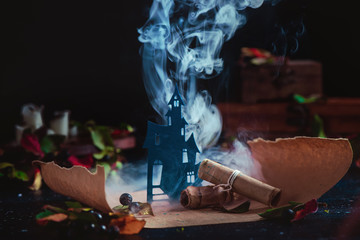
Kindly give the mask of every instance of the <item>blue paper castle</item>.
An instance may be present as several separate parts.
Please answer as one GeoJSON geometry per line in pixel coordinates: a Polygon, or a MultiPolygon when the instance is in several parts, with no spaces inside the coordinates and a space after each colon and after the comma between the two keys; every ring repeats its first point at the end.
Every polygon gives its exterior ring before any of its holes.
{"type": "Polygon", "coordinates": [[[147,186],[147,202],[153,202],[155,196],[166,194],[170,199],[179,199],[181,191],[188,186],[193,185],[198,182],[198,178],[197,173],[199,165],[195,165],[196,154],[200,152],[196,144],[193,134],[186,141],[185,136],[185,128],[188,123],[185,120],[182,115],[182,109],[184,103],[179,93],[178,87],[175,85],[175,90],[173,95],[169,102],[169,110],[166,115],[167,119],[167,125],[159,125],[148,121],[147,132],[143,147],[148,149],[148,163],[147,186]],[[155,191],[160,188],[163,191],[155,191]]]}

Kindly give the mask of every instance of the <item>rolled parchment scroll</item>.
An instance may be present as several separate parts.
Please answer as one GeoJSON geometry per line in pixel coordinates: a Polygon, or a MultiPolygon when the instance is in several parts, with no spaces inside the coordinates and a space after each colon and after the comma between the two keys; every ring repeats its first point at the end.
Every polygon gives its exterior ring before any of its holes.
{"type": "Polygon", "coordinates": [[[214,188],[214,186],[202,186],[198,187],[192,186],[190,186],[181,192],[180,198],[180,202],[183,206],[188,208],[195,209],[203,208],[211,206],[220,206],[229,198],[231,198],[231,194],[227,191],[223,191],[222,192],[220,188],[214,188]]]}
{"type": "Polygon", "coordinates": [[[277,205],[280,198],[281,190],[278,188],[271,186],[256,179],[246,175],[236,170],[227,167],[211,160],[205,158],[200,165],[198,173],[199,178],[207,181],[217,185],[222,184],[228,184],[234,192],[239,194],[250,199],[254,200],[272,207],[277,205]]]}

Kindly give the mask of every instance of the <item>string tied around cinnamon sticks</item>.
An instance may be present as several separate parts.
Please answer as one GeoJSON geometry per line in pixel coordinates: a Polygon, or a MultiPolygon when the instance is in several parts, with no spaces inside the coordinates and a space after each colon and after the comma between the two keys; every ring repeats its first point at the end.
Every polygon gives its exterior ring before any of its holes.
{"type": "Polygon", "coordinates": [[[234,170],[231,175],[230,175],[226,184],[219,184],[214,186],[214,189],[216,189],[220,187],[223,187],[223,190],[221,191],[231,191],[232,189],[233,184],[236,178],[239,174],[240,174],[242,173],[238,170],[234,170]]]}

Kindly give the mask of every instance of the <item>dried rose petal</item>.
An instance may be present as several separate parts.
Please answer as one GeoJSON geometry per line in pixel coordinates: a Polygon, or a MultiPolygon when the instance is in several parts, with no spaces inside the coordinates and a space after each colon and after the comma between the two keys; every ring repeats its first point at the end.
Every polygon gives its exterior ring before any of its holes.
{"type": "Polygon", "coordinates": [[[36,168],[35,171],[34,176],[34,180],[32,185],[30,186],[29,187],[30,190],[36,191],[40,189],[42,184],[42,180],[41,173],[39,168],[36,168]]]}
{"type": "Polygon", "coordinates": [[[130,134],[130,131],[126,129],[115,129],[111,134],[111,135],[113,138],[122,137],[127,135],[130,134]]]}
{"type": "Polygon", "coordinates": [[[82,166],[87,168],[91,168],[94,162],[94,160],[91,154],[90,154],[83,157],[78,157],[71,155],[68,159],[69,162],[74,165],[82,166]]]}
{"type": "Polygon", "coordinates": [[[42,152],[40,144],[38,138],[35,134],[25,134],[22,138],[21,140],[21,144],[24,149],[33,153],[34,155],[42,157],[44,156],[44,153],[42,152]]]}
{"type": "Polygon", "coordinates": [[[318,208],[318,204],[316,200],[317,199],[313,199],[304,204],[304,208],[299,210],[296,212],[294,218],[290,221],[293,222],[299,220],[305,217],[306,215],[317,212],[318,208]]]}
{"type": "Polygon", "coordinates": [[[55,214],[47,216],[43,218],[37,219],[37,223],[40,225],[45,225],[49,222],[47,221],[61,222],[67,219],[68,217],[69,216],[63,213],[55,213],[55,214]]]}
{"type": "Polygon", "coordinates": [[[134,217],[134,216],[129,215],[127,216],[121,217],[114,219],[113,218],[110,222],[109,227],[113,226],[117,226],[119,228],[120,232],[120,234],[128,235],[137,234],[142,230],[145,225],[146,222],[143,220],[139,220],[134,217]]]}

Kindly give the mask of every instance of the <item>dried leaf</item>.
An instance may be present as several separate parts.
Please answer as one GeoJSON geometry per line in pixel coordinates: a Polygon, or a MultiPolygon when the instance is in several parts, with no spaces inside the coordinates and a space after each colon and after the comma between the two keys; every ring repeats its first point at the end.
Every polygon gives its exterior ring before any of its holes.
{"type": "Polygon", "coordinates": [[[6,162],[1,162],[0,165],[0,169],[3,169],[8,167],[12,167],[13,169],[14,165],[12,163],[6,162]]]}
{"type": "Polygon", "coordinates": [[[51,152],[53,152],[60,149],[60,145],[63,143],[64,143],[66,137],[63,135],[55,134],[53,135],[46,135],[46,136],[42,138],[40,143],[41,149],[45,154],[51,152]]]}
{"type": "Polygon", "coordinates": [[[313,135],[318,137],[321,138],[326,138],[326,136],[324,128],[324,124],[322,118],[317,114],[315,114],[314,117],[312,124],[312,129],[313,135]]]}
{"type": "Polygon", "coordinates": [[[46,225],[48,221],[61,222],[67,219],[68,217],[69,216],[63,213],[54,213],[56,214],[52,214],[50,215],[49,213],[49,215],[42,218],[38,218],[37,216],[37,223],[40,225],[46,225]]]}
{"type": "Polygon", "coordinates": [[[21,140],[21,144],[24,149],[28,151],[33,153],[34,155],[42,157],[44,156],[44,153],[42,152],[40,144],[38,138],[35,134],[29,133],[25,133],[27,134],[24,134],[21,140]]]}
{"type": "Polygon", "coordinates": [[[29,181],[29,177],[28,176],[25,172],[20,170],[15,170],[14,168],[13,177],[23,181],[29,181]]]}
{"type": "Polygon", "coordinates": [[[301,104],[312,103],[313,103],[319,100],[319,97],[318,96],[314,96],[310,97],[307,98],[299,94],[294,94],[293,97],[295,101],[301,104]]]}
{"type": "MultiPolygon", "coordinates": [[[[18,170],[15,169],[14,164],[6,162],[2,162],[1,164],[0,162],[0,169],[10,168],[10,170],[7,174],[8,177],[11,178],[15,178],[24,181],[29,181],[29,179],[28,175],[24,171],[18,170]]],[[[4,175],[3,173],[2,175],[4,175]]]]}
{"type": "Polygon", "coordinates": [[[136,217],[155,216],[154,215],[151,205],[148,203],[139,203],[140,207],[140,211],[136,213],[136,217]]]}
{"type": "Polygon", "coordinates": [[[85,167],[89,169],[90,168],[93,166],[94,160],[91,154],[90,154],[83,157],[77,157],[73,155],[71,155],[68,159],[68,160],[72,165],[76,165],[85,167]]]}
{"type": "Polygon", "coordinates": [[[78,202],[72,201],[66,201],[65,203],[67,207],[72,209],[75,208],[83,208],[82,204],[78,202]]]}
{"type": "Polygon", "coordinates": [[[93,127],[89,127],[89,131],[90,131],[93,142],[95,146],[102,150],[106,150],[104,149],[108,146],[114,147],[111,136],[109,127],[103,126],[91,126],[93,127]]]}
{"type": "Polygon", "coordinates": [[[44,211],[39,213],[38,213],[35,218],[36,218],[36,220],[49,216],[54,214],[54,212],[47,210],[44,211]]]}
{"type": "Polygon", "coordinates": [[[313,199],[304,204],[304,208],[297,211],[296,212],[294,217],[291,221],[293,222],[301,219],[305,217],[306,215],[317,212],[318,208],[318,204],[316,200],[314,199],[313,199]]]}
{"type": "Polygon", "coordinates": [[[98,164],[104,167],[105,177],[106,178],[108,177],[110,172],[111,172],[111,167],[109,163],[105,162],[98,162],[98,164]]]}
{"type": "Polygon", "coordinates": [[[111,137],[114,138],[118,138],[126,136],[130,134],[131,132],[127,129],[114,129],[111,133],[111,137]]]}
{"type": "Polygon", "coordinates": [[[139,202],[139,211],[135,213],[131,212],[128,205],[120,205],[116,206],[112,209],[116,214],[120,216],[125,215],[134,214],[135,217],[141,217],[154,216],[153,210],[152,209],[151,204],[147,203],[143,203],[139,202]]]}
{"type": "Polygon", "coordinates": [[[28,188],[31,190],[36,191],[40,189],[42,184],[42,178],[40,170],[37,168],[35,171],[33,184],[28,188]]]}
{"type": "Polygon", "coordinates": [[[143,220],[139,220],[134,217],[135,216],[129,215],[127,216],[126,216],[114,219],[111,220],[109,226],[116,226],[119,228],[120,232],[120,234],[129,235],[137,234],[142,230],[145,225],[146,222],[143,220]]]}
{"type": "Polygon", "coordinates": [[[284,211],[288,209],[293,209],[298,206],[302,204],[300,203],[299,203],[291,201],[290,203],[289,201],[289,205],[283,206],[282,207],[269,209],[262,213],[258,214],[260,216],[264,218],[271,219],[278,218],[282,217],[284,211]]]}
{"type": "Polygon", "coordinates": [[[65,214],[69,212],[61,208],[50,205],[45,205],[44,204],[43,209],[48,210],[49,210],[53,211],[57,213],[65,213],[65,214]]]}
{"type": "Polygon", "coordinates": [[[96,223],[97,221],[94,215],[88,212],[83,212],[69,211],[69,219],[72,220],[78,220],[86,222],[96,223]]]}
{"type": "Polygon", "coordinates": [[[129,206],[125,205],[117,205],[119,206],[115,206],[112,210],[113,210],[115,214],[122,215],[128,215],[130,213],[129,206]]]}
{"type": "Polygon", "coordinates": [[[239,206],[233,209],[229,209],[229,210],[224,208],[223,210],[226,212],[233,213],[243,213],[249,211],[250,203],[250,201],[247,201],[243,203],[239,206]]]}

